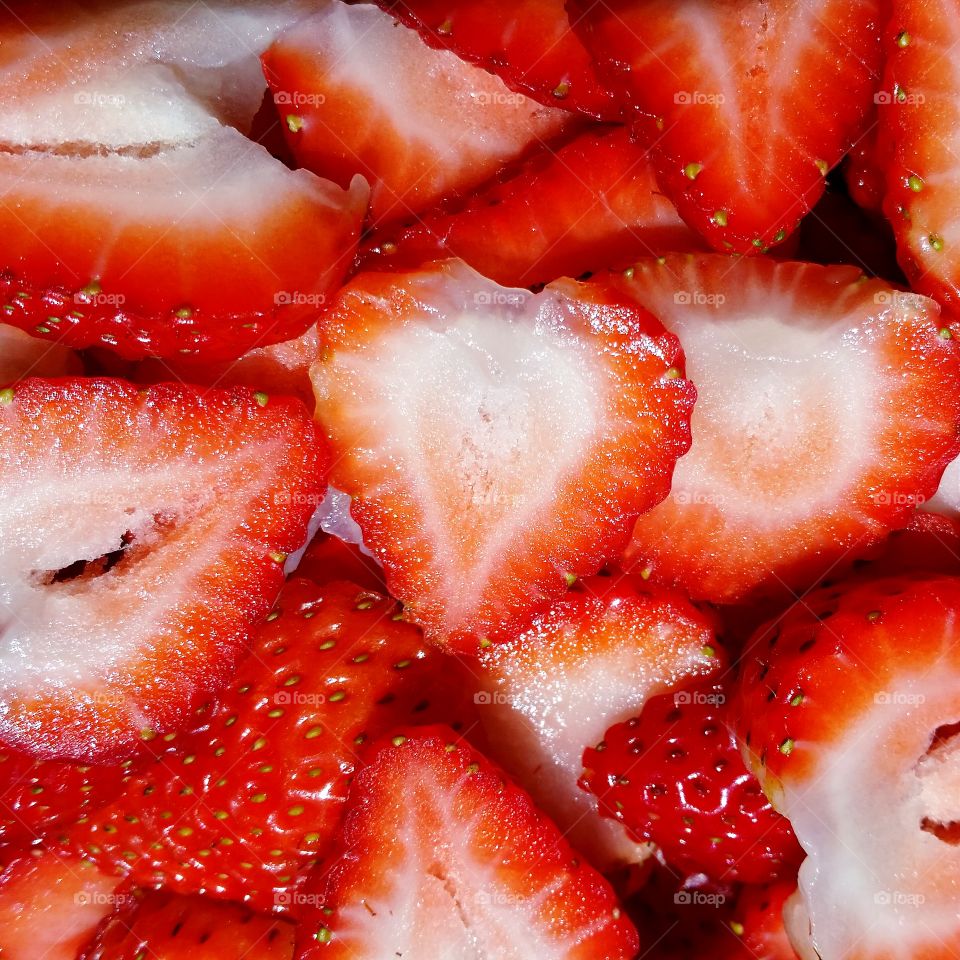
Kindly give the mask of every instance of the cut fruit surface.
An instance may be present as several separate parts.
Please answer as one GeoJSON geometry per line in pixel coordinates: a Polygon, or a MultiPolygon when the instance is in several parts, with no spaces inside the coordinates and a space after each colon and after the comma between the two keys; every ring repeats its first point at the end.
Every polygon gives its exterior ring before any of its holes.
{"type": "Polygon", "coordinates": [[[640,862],[651,852],[644,840],[631,838],[620,824],[601,818],[595,798],[577,783],[584,766],[584,752],[602,739],[608,728],[638,713],[647,699],[696,679],[713,675],[724,666],[711,619],[673,591],[636,584],[624,577],[614,583],[603,577],[589,578],[536,619],[532,627],[512,641],[487,648],[480,656],[479,715],[486,731],[491,755],[499,761],[561,828],[572,844],[602,869],[640,862]]]}
{"type": "Polygon", "coordinates": [[[623,102],[600,80],[590,54],[571,25],[563,0],[521,0],[508,6],[496,0],[380,0],[379,5],[408,25],[414,27],[428,45],[453,51],[463,58],[499,76],[511,88],[528,94],[541,103],[581,112],[603,120],[620,120],[624,112],[623,102]]]}
{"type": "Polygon", "coordinates": [[[156,761],[131,777],[116,800],[64,831],[66,849],[94,860],[102,869],[129,876],[136,884],[245,902],[259,910],[296,913],[299,906],[295,885],[298,872],[328,852],[340,823],[349,784],[364,744],[397,724],[447,722],[469,729],[473,723],[472,687],[457,662],[426,645],[418,629],[403,621],[394,601],[346,582],[319,585],[297,578],[288,583],[253,643],[251,653],[216,701],[199,715],[192,730],[153,741],[161,751],[156,761]]]}
{"type": "Polygon", "coordinates": [[[8,485],[0,515],[4,552],[0,575],[0,737],[9,744],[38,756],[89,760],[133,752],[143,731],[177,727],[200,697],[225,682],[259,619],[267,613],[283,581],[283,558],[305,542],[308,520],[325,493],[326,451],[301,403],[238,390],[205,393],[164,384],[143,391],[117,380],[32,380],[0,393],[0,464],[8,485]]]}
{"type": "Polygon", "coordinates": [[[639,263],[621,284],[682,339],[699,398],[692,419],[692,451],[678,463],[669,499],[638,520],[628,556],[646,574],[681,584],[695,597],[728,603],[761,592],[809,586],[830,572],[840,558],[852,558],[909,520],[917,505],[932,494],[944,468],[955,455],[960,392],[960,353],[951,328],[944,325],[934,302],[863,277],[856,269],[703,255],[639,263]]]}
{"type": "MultiPolygon", "coordinates": [[[[55,4],[28,40],[16,41],[0,68],[4,83],[0,129],[0,298],[3,320],[42,338],[80,347],[104,345],[128,357],[193,354],[228,360],[256,346],[293,338],[306,329],[327,292],[340,281],[351,261],[368,193],[359,181],[348,191],[303,171],[292,171],[230,124],[249,126],[266,89],[257,56],[282,26],[304,10],[302,4],[246,5],[239,11],[226,4],[128,2],[87,11],[69,4],[55,4]]],[[[27,34],[32,20],[29,10],[14,29],[27,34]]]]}
{"type": "Polygon", "coordinates": [[[786,238],[823,192],[825,175],[858,139],[871,111],[882,64],[880,36],[887,16],[883,0],[756,0],[740,3],[716,3],[709,0],[612,0],[601,4],[580,0],[571,4],[573,19],[609,81],[626,92],[638,108],[662,120],[654,151],[661,184],[684,218],[718,250],[754,253],[786,238]]]}
{"type": "Polygon", "coordinates": [[[956,841],[958,764],[956,733],[958,729],[960,578],[905,576],[817,591],[753,637],[743,671],[738,726],[747,762],[778,809],[789,818],[808,856],[800,869],[800,897],[788,927],[792,936],[809,931],[809,945],[796,944],[801,955],[856,960],[889,960],[948,956],[960,949],[960,927],[956,911],[956,891],[960,882],[960,857],[956,841]]]}
{"type": "Polygon", "coordinates": [[[634,516],[665,497],[675,459],[686,450],[693,391],[684,378],[680,345],[648,313],[603,285],[560,281],[538,294],[496,285],[453,260],[410,274],[361,274],[342,290],[321,325],[321,359],[312,370],[319,417],[336,450],[335,485],[353,498],[351,513],[362,529],[366,546],[382,561],[391,590],[432,639],[474,652],[482,639],[503,639],[535,609],[565,591],[569,575],[590,574],[619,549],[634,516]]]}
{"type": "Polygon", "coordinates": [[[449,256],[461,258],[487,277],[505,285],[528,286],[601,269],[625,267],[638,257],[704,248],[701,240],[683,223],[671,202],[659,192],[646,147],[628,127],[612,127],[585,131],[558,150],[537,153],[507,179],[478,192],[460,210],[428,212],[416,223],[399,229],[385,228],[367,245],[362,262],[366,269],[402,270],[449,256]]]}
{"type": "Polygon", "coordinates": [[[392,16],[369,4],[351,5],[334,0],[284,33],[263,55],[265,73],[285,120],[285,133],[299,165],[346,187],[355,174],[362,174],[371,185],[371,219],[377,223],[415,213],[448,196],[468,192],[529,149],[558,137],[572,122],[570,113],[542,105],[510,89],[500,79],[446,51],[430,49],[411,29],[398,25],[392,16]]]}
{"type": "Polygon", "coordinates": [[[303,916],[298,932],[301,960],[401,956],[480,960],[524,960],[531,957],[572,960],[632,960],[638,949],[637,936],[603,877],[578,859],[554,825],[535,809],[528,796],[508,781],[480,755],[459,743],[451,730],[439,726],[399,734],[377,745],[371,763],[356,777],[339,856],[305,888],[317,906],[303,916]]]}

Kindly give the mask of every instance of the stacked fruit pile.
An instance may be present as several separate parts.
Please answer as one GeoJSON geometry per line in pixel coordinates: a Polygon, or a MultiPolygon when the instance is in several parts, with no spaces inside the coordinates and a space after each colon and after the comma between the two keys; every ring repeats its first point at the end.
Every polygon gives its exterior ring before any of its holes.
{"type": "Polygon", "coordinates": [[[960,958],[960,271],[960,2],[944,0],[514,0],[249,0],[58,0],[40,5],[15,0],[0,13],[0,735],[0,956],[5,960],[528,960],[886,960],[960,958]]]}

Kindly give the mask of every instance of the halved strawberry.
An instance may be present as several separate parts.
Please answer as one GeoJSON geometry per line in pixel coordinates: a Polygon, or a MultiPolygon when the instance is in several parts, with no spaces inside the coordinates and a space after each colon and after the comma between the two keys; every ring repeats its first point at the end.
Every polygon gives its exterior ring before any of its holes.
{"type": "Polygon", "coordinates": [[[198,897],[185,897],[165,892],[151,892],[125,900],[122,908],[114,913],[99,930],[95,940],[84,952],[80,960],[227,960],[292,960],[294,948],[294,928],[290,921],[254,912],[244,906],[198,897]]]}
{"type": "Polygon", "coordinates": [[[312,326],[301,336],[292,340],[253,349],[236,360],[214,363],[188,358],[147,359],[135,365],[126,375],[135,382],[149,384],[172,381],[218,388],[245,386],[262,392],[298,397],[312,410],[314,399],[309,377],[309,368],[316,358],[318,348],[317,330],[312,326]]]}
{"type": "Polygon", "coordinates": [[[649,844],[630,836],[621,826],[601,817],[595,798],[578,785],[585,751],[602,739],[608,728],[638,713],[647,699],[697,678],[715,675],[723,666],[722,652],[717,648],[713,620],[674,591],[650,587],[621,576],[616,582],[598,577],[589,579],[534,620],[532,627],[509,642],[486,648],[480,658],[479,714],[487,734],[490,752],[552,817],[572,843],[602,869],[642,861],[649,853],[649,844]]]}
{"type": "Polygon", "coordinates": [[[499,76],[510,88],[528,94],[541,103],[563,107],[605,120],[619,120],[624,112],[624,104],[599,78],[590,55],[571,25],[563,0],[521,0],[508,6],[495,0],[379,0],[379,5],[404,23],[418,30],[424,41],[433,47],[452,50],[461,57],[499,76]]]}
{"type": "Polygon", "coordinates": [[[325,493],[326,451],[301,403],[242,390],[206,392],[166,385],[143,390],[117,380],[28,380],[0,392],[0,465],[7,484],[0,529],[4,549],[0,573],[0,637],[0,736],[7,744],[37,756],[90,760],[127,755],[139,744],[141,731],[176,728],[203,696],[225,682],[259,619],[267,613],[283,581],[283,559],[305,542],[308,520],[325,493]]]}
{"type": "Polygon", "coordinates": [[[952,51],[960,35],[960,6],[952,0],[897,0],[885,37],[887,61],[880,113],[885,152],[887,190],[883,208],[897,235],[899,260],[914,289],[937,299],[951,318],[958,315],[957,299],[960,294],[960,205],[956,200],[960,183],[954,158],[960,129],[960,81],[952,51]]]}
{"type": "Polygon", "coordinates": [[[569,112],[543,106],[511,90],[498,78],[448,52],[430,49],[413,30],[398,25],[392,16],[369,4],[351,5],[335,0],[283,33],[263,55],[264,70],[284,117],[289,144],[300,165],[345,186],[361,172],[371,184],[371,218],[378,223],[424,210],[442,198],[468,192],[529,149],[558,136],[572,121],[569,112]]]}
{"type": "Polygon", "coordinates": [[[669,499],[638,520],[628,557],[654,578],[680,583],[695,597],[728,603],[755,593],[810,586],[829,573],[841,558],[852,558],[909,520],[917,505],[932,494],[946,464],[957,455],[960,408],[960,348],[932,300],[898,291],[878,280],[866,280],[856,269],[703,255],[643,262],[620,283],[682,339],[699,396],[692,422],[694,440],[691,452],[678,463],[669,499]]]}
{"type": "Polygon", "coordinates": [[[666,496],[675,460],[689,445],[688,420],[693,400],[678,342],[648,314],[606,285],[559,281],[538,294],[493,284],[463,264],[453,261],[408,274],[361,274],[343,289],[321,325],[321,359],[312,370],[318,413],[336,449],[335,486],[353,496],[352,512],[371,551],[383,562],[389,587],[432,640],[475,651],[481,639],[504,639],[538,607],[565,591],[567,575],[590,575],[619,549],[634,517],[666,496]]]}
{"type": "Polygon", "coordinates": [[[818,591],[755,635],[743,667],[738,726],[746,760],[777,809],[789,818],[808,856],[799,872],[804,917],[790,921],[791,936],[809,926],[809,945],[801,955],[850,960],[947,957],[960,950],[960,930],[955,895],[960,882],[957,734],[960,724],[957,692],[960,685],[960,578],[911,576],[890,578],[818,591]]]}
{"type": "Polygon", "coordinates": [[[93,937],[99,925],[124,903],[127,895],[120,891],[117,878],[99,872],[94,865],[71,857],[46,852],[39,856],[28,855],[9,863],[0,875],[0,956],[8,960],[75,960],[93,937]]]}
{"type": "Polygon", "coordinates": [[[659,193],[645,147],[627,127],[587,130],[555,152],[547,150],[530,158],[514,175],[472,196],[460,210],[427,213],[417,222],[398,230],[384,229],[368,245],[361,264],[368,269],[407,269],[431,260],[454,256],[463,259],[485,276],[505,285],[527,286],[604,268],[625,267],[639,256],[703,248],[698,237],[683,223],[672,204],[659,193]]]}
{"type": "Polygon", "coordinates": [[[747,0],[741,3],[677,2],[673,0],[610,0],[604,4],[579,0],[571,5],[586,42],[611,82],[624,89],[638,108],[661,118],[661,133],[653,150],[661,184],[684,218],[718,249],[750,253],[771,246],[790,234],[823,191],[825,175],[858,139],[871,109],[881,67],[881,35],[886,7],[882,0],[747,0]]]}
{"type": "Polygon", "coordinates": [[[54,377],[83,373],[83,365],[78,355],[63,346],[32,337],[17,328],[0,323],[0,384],[4,385],[29,376],[54,377]]]}
{"type": "Polygon", "coordinates": [[[573,960],[631,960],[637,954],[638,938],[605,880],[575,855],[557,828],[534,807],[529,797],[445,727],[432,727],[400,733],[371,748],[373,759],[355,778],[338,858],[317,872],[304,890],[305,908],[298,929],[299,958],[470,957],[512,960],[566,958],[573,960]]]}
{"type": "Polygon", "coordinates": [[[657,843],[667,863],[686,875],[702,874],[715,884],[766,883],[779,876],[794,874],[802,854],[787,820],[771,808],[755,777],[745,769],[730,723],[726,685],[712,680],[649,698],[635,717],[610,727],[601,743],[585,752],[583,785],[599,798],[602,813],[623,823],[638,840],[657,843]]]}
{"type": "Polygon", "coordinates": [[[65,833],[65,846],[95,860],[103,869],[125,873],[140,885],[162,884],[182,894],[202,893],[246,902],[263,911],[289,908],[297,871],[325,853],[338,826],[349,781],[362,743],[398,723],[468,720],[472,709],[469,685],[455,661],[426,646],[419,631],[405,622],[395,602],[346,582],[320,586],[296,578],[288,584],[231,684],[211,707],[199,715],[195,730],[173,738],[155,763],[130,779],[120,797],[65,833]]]}
{"type": "Polygon", "coordinates": [[[265,86],[257,57],[284,25],[305,11],[305,3],[197,4],[179,0],[163,5],[139,2],[100,6],[94,11],[59,2],[41,15],[32,6],[0,25],[6,51],[0,108],[0,318],[39,337],[79,347],[105,345],[127,357],[191,354],[226,360],[259,346],[296,337],[309,325],[328,290],[339,283],[351,261],[368,194],[359,180],[348,192],[305,171],[293,172],[242,133],[258,109],[265,86]]]}

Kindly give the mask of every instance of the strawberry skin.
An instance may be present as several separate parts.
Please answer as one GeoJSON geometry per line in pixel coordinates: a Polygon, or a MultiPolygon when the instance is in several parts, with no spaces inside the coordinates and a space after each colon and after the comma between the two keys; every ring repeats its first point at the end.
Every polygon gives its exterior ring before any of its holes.
{"type": "Polygon", "coordinates": [[[560,137],[574,120],[568,112],[539,104],[509,89],[500,79],[446,51],[430,49],[411,29],[398,25],[393,17],[370,4],[351,5],[334,0],[283,33],[262,56],[264,71],[284,119],[284,132],[299,166],[347,187],[355,174],[362,174],[371,186],[370,219],[375,225],[414,214],[447,197],[468,193],[527,150],[560,137]]]}
{"type": "Polygon", "coordinates": [[[681,339],[699,398],[691,420],[694,440],[690,453],[679,461],[668,499],[638,519],[627,561],[648,576],[683,586],[694,598],[726,603],[810,587],[832,571],[839,560],[853,560],[910,520],[917,506],[933,494],[944,468],[957,455],[960,412],[960,347],[933,301],[863,277],[856,269],[773,261],[766,258],[736,259],[713,254],[671,257],[638,263],[619,283],[681,339]]]}
{"type": "Polygon", "coordinates": [[[584,785],[599,797],[603,813],[621,822],[642,840],[656,842],[668,863],[685,874],[703,874],[719,885],[737,882],[760,884],[796,869],[802,854],[787,820],[772,810],[755,777],[746,770],[735,738],[728,725],[727,694],[724,684],[706,683],[649,699],[638,716],[609,729],[601,743],[584,754],[584,785]]]}
{"type": "Polygon", "coordinates": [[[753,254],[783,240],[814,205],[824,189],[824,176],[857,140],[871,110],[882,62],[880,36],[886,14],[883,0],[754,0],[737,4],[664,0],[621,0],[600,4],[579,0],[571,5],[585,40],[610,82],[627,93],[636,107],[661,119],[660,132],[654,152],[661,185],[687,222],[719,250],[753,254]]]}
{"type": "Polygon", "coordinates": [[[355,778],[337,859],[315,874],[304,890],[308,907],[298,928],[298,960],[400,956],[494,956],[506,960],[537,956],[546,960],[628,960],[638,953],[637,935],[602,876],[578,859],[554,825],[536,810],[528,797],[446,727],[427,727],[396,734],[371,748],[371,761],[355,778]]]}
{"type": "Polygon", "coordinates": [[[960,242],[960,210],[956,198],[960,184],[955,157],[960,117],[957,98],[958,80],[951,50],[960,37],[960,5],[950,0],[897,0],[885,37],[887,59],[880,111],[881,141],[885,146],[886,194],[882,208],[896,231],[899,261],[913,288],[938,300],[951,318],[956,317],[960,292],[960,261],[956,258],[960,242]]]}
{"type": "Polygon", "coordinates": [[[542,103],[584,113],[597,119],[615,121],[623,117],[624,105],[599,78],[589,53],[572,27],[563,0],[521,0],[508,6],[496,0],[460,0],[454,4],[446,0],[379,0],[379,5],[410,27],[416,28],[426,43],[433,47],[451,50],[464,59],[500,76],[510,88],[527,94],[542,103]]]}
{"type": "Polygon", "coordinates": [[[960,860],[954,838],[957,819],[957,692],[960,687],[960,578],[911,575],[818,590],[757,633],[748,646],[741,679],[738,725],[746,760],[778,810],[788,816],[808,856],[800,870],[800,918],[790,924],[791,933],[809,930],[809,946],[822,956],[866,960],[948,956],[960,949],[960,930],[956,910],[956,890],[960,881],[960,860]]]}
{"type": "Polygon", "coordinates": [[[324,853],[338,826],[349,779],[362,743],[398,723],[467,717],[467,684],[454,661],[425,647],[419,631],[404,622],[394,602],[346,582],[320,586],[296,578],[288,584],[233,681],[214,704],[199,715],[195,730],[170,738],[158,761],[130,779],[119,798],[65,833],[65,846],[145,886],[161,884],[181,894],[205,893],[223,899],[242,900],[263,911],[289,908],[297,871],[324,853]]]}
{"type": "Polygon", "coordinates": [[[544,151],[528,159],[513,175],[472,195],[460,209],[427,212],[415,223],[397,230],[388,228],[376,235],[362,254],[363,269],[399,271],[451,256],[461,258],[485,276],[507,286],[530,286],[605,268],[625,267],[638,257],[702,248],[702,242],[682,221],[671,203],[659,192],[646,145],[627,127],[589,129],[555,151],[544,151]]]}
{"type": "Polygon", "coordinates": [[[122,909],[115,912],[98,931],[95,942],[86,949],[80,960],[196,960],[293,960],[294,928],[290,921],[253,912],[247,907],[199,897],[183,897],[165,892],[148,892],[124,899],[122,909]]]}
{"type": "Polygon", "coordinates": [[[607,870],[644,861],[651,851],[649,843],[629,836],[622,826],[600,816],[595,798],[579,785],[585,750],[600,740],[609,727],[631,717],[642,708],[647,699],[697,679],[716,675],[724,666],[723,651],[717,646],[714,618],[693,606],[679,593],[626,577],[596,577],[585,580],[534,620],[530,628],[509,641],[486,648],[480,655],[480,718],[488,737],[490,753],[554,820],[575,847],[600,869],[607,870]]]}
{"type": "Polygon", "coordinates": [[[100,379],[44,381],[30,378],[0,393],[0,466],[8,484],[0,534],[5,546],[0,579],[9,612],[0,619],[3,648],[0,658],[0,736],[8,745],[40,757],[88,761],[122,757],[136,751],[142,730],[175,729],[200,701],[225,682],[259,619],[267,613],[282,584],[284,558],[305,543],[309,518],[324,494],[327,453],[302,403],[243,390],[202,392],[190,387],[161,385],[141,391],[124,381],[100,379]]]}
{"type": "Polygon", "coordinates": [[[389,588],[431,640],[467,651],[512,634],[534,610],[566,591],[568,577],[593,573],[620,548],[634,517],[666,496],[675,459],[686,450],[693,391],[684,378],[680,345],[646,312],[602,284],[559,281],[538,294],[497,286],[455,260],[408,274],[360,274],[340,292],[321,329],[321,361],[312,368],[318,413],[336,453],[333,484],[353,497],[351,512],[363,531],[365,544],[383,563],[389,588]]]}

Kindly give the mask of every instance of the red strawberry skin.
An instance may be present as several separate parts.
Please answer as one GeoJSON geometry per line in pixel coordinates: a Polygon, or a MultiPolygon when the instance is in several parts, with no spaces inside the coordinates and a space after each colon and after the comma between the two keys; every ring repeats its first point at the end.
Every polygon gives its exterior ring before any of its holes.
{"type": "Polygon", "coordinates": [[[163,384],[142,391],[120,380],[90,379],[47,381],[30,378],[0,394],[0,464],[10,486],[11,508],[0,523],[6,548],[1,578],[17,614],[0,621],[6,637],[0,679],[4,708],[0,734],[9,745],[41,757],[82,761],[120,759],[137,751],[143,731],[178,728],[205,696],[225,683],[259,620],[267,613],[283,583],[283,559],[305,542],[308,522],[326,488],[327,451],[302,403],[244,391],[205,391],[163,384]],[[35,489],[48,490],[40,501],[29,493],[35,489]]]}
{"type": "Polygon", "coordinates": [[[729,723],[726,688],[720,683],[706,683],[650,699],[638,717],[609,729],[602,743],[584,754],[584,785],[599,797],[603,812],[623,823],[640,838],[658,844],[668,864],[685,874],[703,874],[719,885],[741,882],[760,884],[793,871],[803,855],[786,819],[772,809],[755,777],[746,770],[729,723]]]}
{"type": "Polygon", "coordinates": [[[354,778],[350,807],[335,860],[312,876],[303,893],[307,906],[298,929],[299,959],[386,956],[393,936],[397,954],[409,943],[415,955],[435,935],[438,956],[455,955],[481,931],[485,937],[502,944],[496,955],[513,957],[537,956],[575,960],[628,960],[638,953],[637,935],[603,878],[575,855],[555,826],[534,808],[529,798],[446,727],[426,727],[395,735],[371,747],[371,762],[354,778]],[[462,939],[437,924],[443,917],[463,926],[462,939]],[[412,929],[406,926],[409,897],[419,895],[412,929]],[[427,892],[440,878],[447,891],[427,892]],[[451,913],[451,898],[458,904],[458,918],[451,913]]]}
{"type": "Polygon", "coordinates": [[[672,204],[659,191],[645,144],[626,126],[588,130],[554,152],[547,150],[528,159],[514,174],[470,197],[460,210],[428,212],[412,225],[380,231],[360,254],[363,269],[399,270],[451,256],[462,258],[486,277],[508,286],[530,286],[605,268],[625,267],[638,257],[702,248],[702,241],[683,223],[672,204]]]}
{"type": "Polygon", "coordinates": [[[880,37],[886,6],[878,0],[774,0],[752,0],[742,4],[675,3],[671,0],[617,0],[606,4],[574,3],[573,19],[612,84],[625,90],[636,107],[663,120],[654,153],[661,185],[687,222],[719,250],[753,254],[785,239],[824,191],[824,177],[857,139],[871,110],[882,61],[880,37]]]}
{"type": "Polygon", "coordinates": [[[465,59],[501,77],[511,88],[527,94],[545,104],[581,112],[602,120],[619,120],[624,112],[624,104],[599,78],[590,55],[571,25],[562,0],[524,0],[507,6],[494,0],[468,0],[450,4],[444,0],[380,0],[380,6],[417,31],[430,46],[452,50],[465,59]]]}
{"type": "Polygon", "coordinates": [[[337,456],[332,483],[353,497],[352,511],[372,552],[382,561],[390,589],[431,640],[474,652],[481,640],[509,638],[540,607],[567,590],[568,576],[590,575],[616,553],[634,516],[665,496],[676,457],[686,451],[693,391],[683,377],[683,357],[677,340],[665,334],[651,315],[606,285],[561,280],[537,295],[497,286],[458,262],[452,261],[407,274],[360,274],[340,292],[322,329],[322,361],[312,368],[319,413],[337,456]],[[437,352],[443,362],[425,361],[425,347],[437,352]],[[402,430],[397,425],[398,409],[404,409],[402,430]],[[533,516],[531,504],[544,504],[533,516]]]}
{"type": "Polygon", "coordinates": [[[79,960],[171,960],[277,960],[293,960],[294,928],[290,921],[253,912],[248,907],[199,897],[184,897],[159,890],[125,898],[121,909],[115,912],[98,931],[94,942],[88,946],[79,960]]]}
{"type": "Polygon", "coordinates": [[[102,869],[119,872],[146,886],[160,883],[181,894],[206,893],[219,898],[245,901],[264,911],[289,908],[292,886],[300,869],[324,853],[337,829],[351,776],[363,743],[398,722],[435,721],[469,715],[473,703],[456,662],[426,647],[418,630],[403,621],[398,607],[389,599],[345,582],[319,586],[294,578],[287,586],[232,683],[213,705],[198,715],[196,730],[162,739],[167,745],[156,763],[130,779],[121,797],[63,834],[66,846],[95,860],[102,869]]]}

